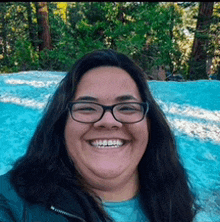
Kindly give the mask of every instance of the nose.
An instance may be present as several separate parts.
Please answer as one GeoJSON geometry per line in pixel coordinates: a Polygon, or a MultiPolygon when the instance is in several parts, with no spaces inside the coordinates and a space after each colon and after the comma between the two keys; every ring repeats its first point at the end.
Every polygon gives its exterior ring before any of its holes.
{"type": "Polygon", "coordinates": [[[99,128],[104,128],[111,129],[115,128],[114,129],[122,127],[122,123],[116,120],[110,110],[106,111],[100,120],[94,123],[94,127],[99,128]]]}

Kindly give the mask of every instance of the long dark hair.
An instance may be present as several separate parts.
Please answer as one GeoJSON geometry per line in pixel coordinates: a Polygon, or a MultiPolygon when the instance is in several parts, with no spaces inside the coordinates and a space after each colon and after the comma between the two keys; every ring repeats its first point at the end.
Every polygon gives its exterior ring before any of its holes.
{"type": "MultiPolygon", "coordinates": [[[[85,72],[93,68],[103,66],[111,66],[118,67],[126,71],[133,79],[136,83],[143,101],[149,103],[150,137],[147,149],[138,166],[140,183],[140,193],[141,203],[146,214],[150,221],[155,222],[188,222],[193,221],[196,211],[196,206],[195,199],[190,187],[186,172],[182,165],[178,155],[174,137],[163,113],[153,97],[146,82],[146,78],[143,71],[129,58],[122,53],[118,53],[112,50],[99,50],[86,55],[75,63],[73,67],[62,80],[53,96],[49,101],[42,118],[29,144],[26,154],[18,160],[11,171],[11,181],[19,195],[31,203],[47,205],[52,204],[57,194],[63,190],[63,193],[75,193],[78,197],[84,207],[90,207],[104,222],[106,219],[104,212],[100,209],[96,200],[90,196],[86,190],[82,189],[82,183],[76,170],[67,155],[64,138],[64,130],[68,114],[67,105],[74,96],[79,82],[85,72]]],[[[88,214],[89,221],[95,221],[94,213],[88,214]]]]}

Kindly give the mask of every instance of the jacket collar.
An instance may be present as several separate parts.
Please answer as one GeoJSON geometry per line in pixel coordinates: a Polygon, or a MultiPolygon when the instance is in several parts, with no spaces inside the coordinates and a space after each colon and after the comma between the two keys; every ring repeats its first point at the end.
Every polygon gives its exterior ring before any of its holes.
{"type": "Polygon", "coordinates": [[[61,189],[56,195],[56,196],[53,201],[53,203],[49,206],[48,207],[52,210],[57,212],[58,213],[62,214],[67,217],[71,217],[80,218],[82,222],[83,221],[86,221],[86,218],[85,211],[84,211],[82,203],[80,203],[79,198],[79,197],[77,194],[68,192],[63,189],[61,189]]]}
{"type": "Polygon", "coordinates": [[[52,206],[49,208],[57,213],[62,215],[66,217],[74,219],[80,222],[86,222],[84,219],[74,214],[72,214],[68,212],[64,211],[53,206],[52,206]]]}

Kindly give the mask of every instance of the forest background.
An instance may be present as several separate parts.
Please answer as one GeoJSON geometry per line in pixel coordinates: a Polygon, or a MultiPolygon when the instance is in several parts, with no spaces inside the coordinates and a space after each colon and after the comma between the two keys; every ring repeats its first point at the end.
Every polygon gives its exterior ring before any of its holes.
{"type": "Polygon", "coordinates": [[[177,74],[181,74],[186,80],[209,79],[220,79],[220,2],[0,2],[0,73],[7,73],[32,70],[68,71],[74,62],[86,53],[90,52],[97,49],[110,48],[126,54],[144,69],[147,77],[150,77],[155,70],[164,69],[166,73],[177,74]]]}

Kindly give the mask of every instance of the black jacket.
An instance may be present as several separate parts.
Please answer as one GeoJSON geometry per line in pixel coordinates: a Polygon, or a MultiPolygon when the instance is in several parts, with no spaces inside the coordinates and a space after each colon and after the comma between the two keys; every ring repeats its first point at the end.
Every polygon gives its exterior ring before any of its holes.
{"type": "MultiPolygon", "coordinates": [[[[47,207],[35,204],[31,204],[26,201],[20,197],[10,183],[9,178],[8,172],[7,174],[0,176],[0,222],[71,222],[69,221],[76,222],[91,222],[87,215],[86,210],[90,211],[91,214],[92,209],[84,209],[82,204],[80,204],[80,200],[78,200],[76,196],[72,195],[62,192],[56,196],[53,204],[47,207]]],[[[97,217],[97,222],[102,221],[97,217]]],[[[94,211],[94,215],[96,214],[94,211]]]]}

